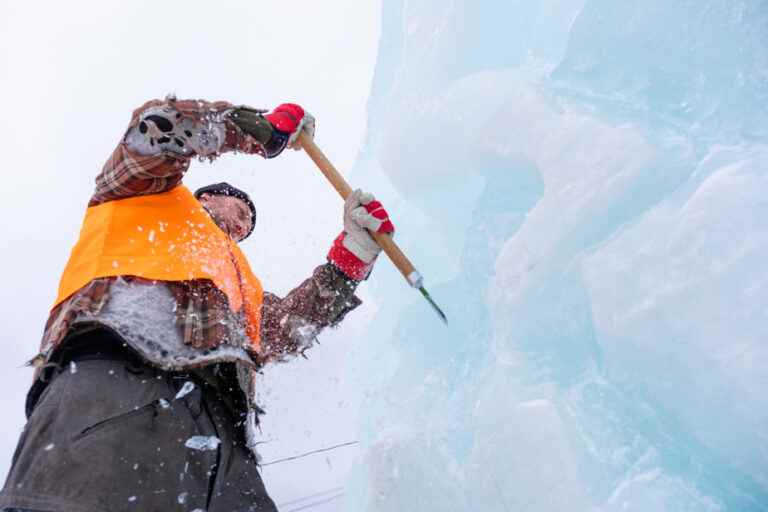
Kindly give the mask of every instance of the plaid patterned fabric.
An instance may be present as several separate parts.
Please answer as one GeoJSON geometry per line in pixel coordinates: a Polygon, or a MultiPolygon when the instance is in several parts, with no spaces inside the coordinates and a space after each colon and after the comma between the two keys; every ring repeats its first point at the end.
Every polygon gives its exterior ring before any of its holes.
{"type": "MultiPolygon", "coordinates": [[[[193,157],[199,156],[193,153],[183,154],[167,151],[151,155],[141,155],[131,152],[123,141],[116,148],[97,177],[95,191],[88,205],[93,206],[107,201],[141,195],[155,194],[169,190],[180,183],[190,164],[193,157]]],[[[140,121],[143,113],[154,107],[164,107],[171,112],[171,116],[180,119],[191,119],[195,124],[202,125],[220,119],[224,124],[227,136],[217,154],[205,156],[212,158],[223,152],[236,151],[251,154],[264,155],[264,146],[267,142],[272,131],[268,121],[264,120],[263,140],[257,140],[253,137],[245,134],[236,124],[227,119],[227,113],[242,109],[255,110],[248,107],[236,107],[226,102],[208,102],[197,100],[176,101],[172,100],[150,100],[133,113],[127,132],[136,126],[140,121]]]]}
{"type": "MultiPolygon", "coordinates": [[[[262,309],[261,352],[252,356],[259,365],[307,349],[306,333],[315,334],[324,327],[337,324],[346,313],[361,303],[353,294],[357,284],[329,263],[316,268],[312,275],[283,299],[265,292],[262,309]]],[[[123,198],[164,192],[179,184],[196,154],[165,150],[151,155],[141,155],[131,151],[123,138],[96,179],[96,189],[89,206],[123,198]]],[[[176,282],[157,282],[134,277],[125,277],[150,286],[168,286],[177,302],[176,322],[186,344],[203,349],[231,342],[230,328],[243,325],[243,318],[230,311],[226,296],[207,280],[176,282]]],[[[197,127],[216,122],[224,124],[226,134],[222,144],[210,158],[227,151],[237,151],[264,156],[264,146],[272,129],[268,122],[257,132],[262,134],[261,141],[246,134],[228,118],[228,114],[242,108],[255,112],[247,107],[237,107],[225,102],[209,102],[193,100],[179,101],[171,99],[150,101],[134,112],[126,134],[140,123],[143,114],[154,107],[159,107],[174,120],[191,119],[197,127]]],[[[69,333],[76,318],[83,313],[96,317],[109,298],[111,285],[116,278],[107,277],[93,280],[51,311],[44,331],[37,363],[44,364],[69,333]]]]}

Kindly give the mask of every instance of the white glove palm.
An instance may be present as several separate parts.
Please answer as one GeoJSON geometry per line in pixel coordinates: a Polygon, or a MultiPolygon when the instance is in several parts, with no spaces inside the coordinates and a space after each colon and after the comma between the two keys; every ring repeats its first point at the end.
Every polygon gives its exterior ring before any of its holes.
{"type": "Polygon", "coordinates": [[[388,233],[394,233],[394,227],[381,203],[371,194],[357,189],[346,200],[344,206],[344,232],[336,239],[328,257],[333,263],[348,275],[356,279],[365,279],[381,249],[369,232],[388,233]]]}
{"type": "Polygon", "coordinates": [[[357,189],[346,199],[344,206],[344,230],[347,234],[343,241],[343,245],[365,263],[370,263],[381,251],[380,247],[367,230],[377,233],[383,222],[372,215],[365,206],[376,200],[372,194],[357,189]]]}

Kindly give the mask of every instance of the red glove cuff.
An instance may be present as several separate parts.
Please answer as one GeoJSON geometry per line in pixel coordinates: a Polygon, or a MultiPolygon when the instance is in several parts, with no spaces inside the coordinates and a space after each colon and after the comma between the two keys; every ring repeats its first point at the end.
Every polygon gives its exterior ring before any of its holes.
{"type": "Polygon", "coordinates": [[[332,263],[349,277],[354,280],[361,281],[366,279],[370,273],[375,262],[375,259],[369,263],[365,263],[356,256],[343,245],[343,241],[346,233],[342,232],[335,240],[327,256],[328,260],[332,263]]]}
{"type": "Polygon", "coordinates": [[[272,125],[275,129],[288,134],[295,132],[304,116],[304,111],[302,107],[296,104],[288,103],[284,103],[275,108],[272,112],[264,116],[272,125]]]}

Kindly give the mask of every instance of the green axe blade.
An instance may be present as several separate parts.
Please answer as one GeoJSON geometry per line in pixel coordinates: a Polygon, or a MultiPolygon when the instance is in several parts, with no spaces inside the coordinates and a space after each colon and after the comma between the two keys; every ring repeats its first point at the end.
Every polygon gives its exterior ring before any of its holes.
{"type": "Polygon", "coordinates": [[[446,315],[444,313],[432,298],[424,286],[420,286],[418,289],[426,299],[443,321],[446,325],[448,323],[446,315]]]}

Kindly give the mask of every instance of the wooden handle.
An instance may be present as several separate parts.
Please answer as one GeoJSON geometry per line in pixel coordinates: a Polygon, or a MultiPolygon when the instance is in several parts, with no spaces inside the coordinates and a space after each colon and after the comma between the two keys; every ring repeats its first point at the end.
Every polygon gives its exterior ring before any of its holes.
{"type": "MultiPolygon", "coordinates": [[[[331,163],[310,137],[301,132],[298,140],[302,147],[345,201],[353,191],[347,182],[331,163]]],[[[418,274],[414,266],[397,245],[389,234],[376,233],[368,231],[409,283],[413,286],[418,274]]]]}

